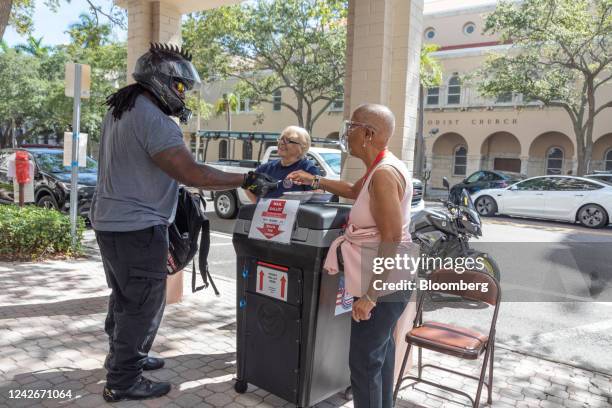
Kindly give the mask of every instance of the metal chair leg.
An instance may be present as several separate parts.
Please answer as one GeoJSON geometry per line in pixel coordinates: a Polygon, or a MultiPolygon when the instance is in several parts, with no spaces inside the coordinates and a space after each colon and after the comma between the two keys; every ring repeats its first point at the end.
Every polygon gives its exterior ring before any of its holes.
{"type": "Polygon", "coordinates": [[[422,347],[418,347],[418,376],[417,376],[420,380],[422,377],[422,368],[423,370],[422,361],[422,347]]]}
{"type": "Polygon", "coordinates": [[[489,358],[491,350],[491,348],[487,347],[480,375],[477,391],[476,397],[474,401],[474,408],[478,408],[479,406],[482,389],[484,383],[484,379],[487,369],[487,365],[489,362],[489,358]]]}
{"type": "Polygon", "coordinates": [[[396,400],[403,381],[403,377],[407,362],[411,349],[412,344],[408,343],[407,349],[404,356],[399,374],[396,386],[395,387],[393,398],[393,404],[395,405],[396,400]]]}
{"type": "Polygon", "coordinates": [[[492,395],[493,381],[494,361],[495,341],[493,338],[490,343],[491,351],[490,360],[489,375],[488,398],[487,402],[490,406],[492,403],[492,395]]]}

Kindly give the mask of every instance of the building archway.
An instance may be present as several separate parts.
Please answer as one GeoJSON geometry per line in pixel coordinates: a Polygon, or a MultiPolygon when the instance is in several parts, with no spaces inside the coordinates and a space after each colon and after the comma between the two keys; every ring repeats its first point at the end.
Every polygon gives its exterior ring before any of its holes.
{"type": "Polygon", "coordinates": [[[502,131],[491,134],[485,139],[481,146],[481,169],[505,171],[511,172],[520,173],[521,169],[521,146],[517,137],[511,133],[502,131]]]}
{"type": "Polygon", "coordinates": [[[608,171],[612,172],[612,133],[609,133],[598,138],[593,144],[592,159],[590,170],[593,171],[597,170],[600,171],[608,171]]]}
{"type": "Polygon", "coordinates": [[[468,153],[469,155],[468,144],[464,137],[457,133],[450,132],[443,134],[436,138],[433,144],[430,159],[431,165],[427,166],[431,171],[431,185],[435,188],[442,188],[442,177],[448,177],[451,185],[461,181],[466,177],[468,170],[468,153]]]}
{"type": "Polygon", "coordinates": [[[571,139],[565,134],[558,132],[547,132],[536,137],[531,144],[529,150],[529,161],[526,174],[530,177],[549,174],[568,174],[573,171],[574,165],[575,148],[571,139]]]}

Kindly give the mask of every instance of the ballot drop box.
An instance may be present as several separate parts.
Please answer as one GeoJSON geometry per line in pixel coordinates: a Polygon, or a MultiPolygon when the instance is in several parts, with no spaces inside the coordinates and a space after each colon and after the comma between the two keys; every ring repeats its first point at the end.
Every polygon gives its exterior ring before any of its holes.
{"type": "Polygon", "coordinates": [[[237,358],[236,392],[245,393],[249,384],[259,387],[300,407],[309,407],[337,393],[346,391],[351,383],[348,362],[352,299],[344,289],[344,279],[341,274],[329,275],[322,267],[330,245],[343,231],[350,209],[348,205],[327,203],[311,204],[297,201],[268,199],[241,208],[234,228],[233,243],[237,256],[237,358]]]}

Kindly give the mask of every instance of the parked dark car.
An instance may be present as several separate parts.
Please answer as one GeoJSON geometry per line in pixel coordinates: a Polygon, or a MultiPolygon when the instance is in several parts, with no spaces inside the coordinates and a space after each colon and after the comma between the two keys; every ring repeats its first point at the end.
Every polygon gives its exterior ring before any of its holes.
{"type": "Polygon", "coordinates": [[[596,180],[601,181],[608,184],[612,184],[612,172],[597,172],[593,174],[586,175],[583,177],[596,180]]]}
{"type": "MultiPolygon", "coordinates": [[[[13,149],[0,149],[0,203],[13,203],[14,196],[13,191],[13,181],[7,177],[8,165],[8,158],[17,150],[24,150],[30,153],[30,159],[35,161],[34,190],[35,204],[41,207],[58,209],[63,212],[68,212],[70,205],[70,193],[71,167],[63,165],[63,149],[54,147],[26,146],[13,149]]],[[[87,156],[86,167],[79,168],[78,191],[78,207],[79,215],[88,218],[92,197],[95,190],[97,178],[97,162],[91,158],[87,156]]]]}
{"type": "Polygon", "coordinates": [[[498,171],[482,170],[474,173],[467,177],[460,183],[453,186],[450,191],[450,196],[451,200],[460,196],[463,189],[466,189],[470,195],[484,189],[497,188],[502,188],[507,187],[525,178],[517,174],[507,173],[498,171]]]}

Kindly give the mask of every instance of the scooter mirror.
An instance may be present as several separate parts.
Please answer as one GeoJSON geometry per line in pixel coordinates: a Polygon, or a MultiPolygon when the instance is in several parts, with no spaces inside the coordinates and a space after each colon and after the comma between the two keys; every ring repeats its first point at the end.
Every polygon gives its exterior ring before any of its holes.
{"type": "Polygon", "coordinates": [[[450,185],[448,180],[447,177],[443,177],[443,186],[448,190],[450,189],[450,185]]]}

